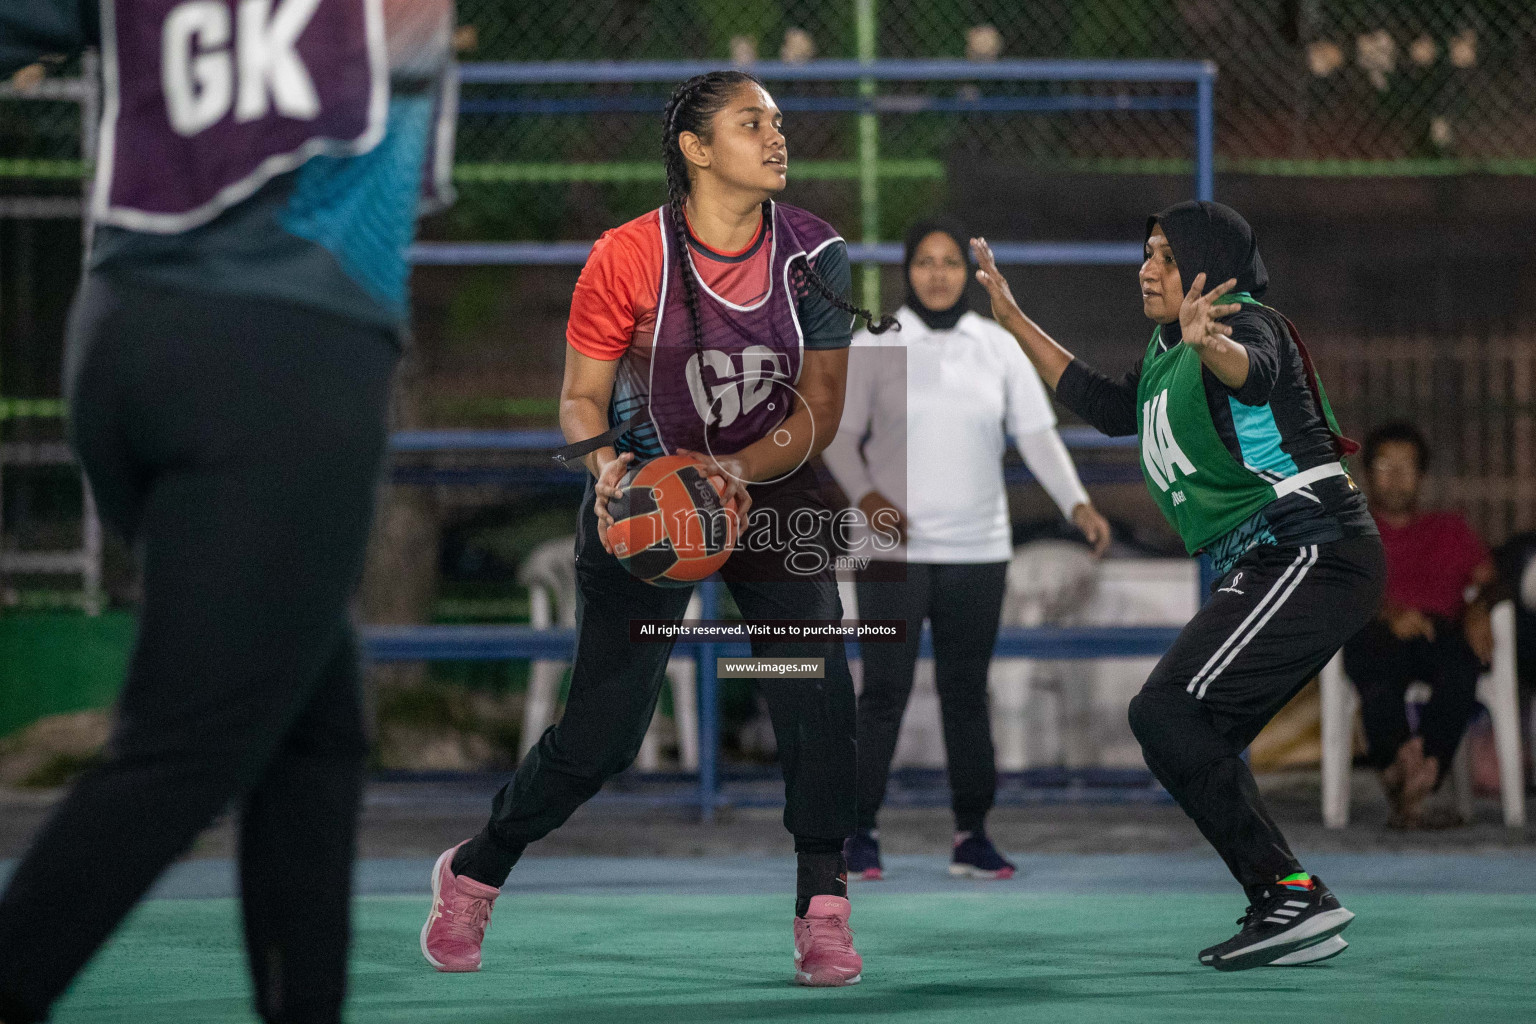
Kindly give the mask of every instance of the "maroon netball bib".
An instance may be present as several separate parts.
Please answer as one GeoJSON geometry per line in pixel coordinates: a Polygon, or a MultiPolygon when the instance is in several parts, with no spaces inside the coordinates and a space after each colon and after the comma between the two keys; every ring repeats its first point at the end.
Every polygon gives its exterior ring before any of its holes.
{"type": "Polygon", "coordinates": [[[175,234],[205,222],[315,154],[352,155],[368,151],[384,136],[389,99],[389,58],[384,21],[384,0],[102,0],[104,110],[94,207],[96,220],[136,230],[175,234]]]}
{"type": "Polygon", "coordinates": [[[646,381],[650,414],[660,446],[669,453],[681,448],[729,455],[770,434],[792,410],[803,359],[803,331],[798,319],[797,294],[806,261],[840,238],[829,225],[802,209],[772,203],[770,285],[767,295],[752,306],[737,305],[713,293],[697,273],[688,254],[676,252],[665,207],[658,220],[665,257],[653,346],[648,350],[630,352],[642,365],[631,367],[635,378],[646,381]],[[692,274],[699,319],[699,335],[695,336],[683,276],[692,274]]]}

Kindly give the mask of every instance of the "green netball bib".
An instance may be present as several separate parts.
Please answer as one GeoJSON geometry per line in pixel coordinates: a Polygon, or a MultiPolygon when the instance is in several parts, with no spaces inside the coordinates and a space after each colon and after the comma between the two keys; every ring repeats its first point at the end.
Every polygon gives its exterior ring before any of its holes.
{"type": "MultiPolygon", "coordinates": [[[[1192,555],[1244,522],[1279,497],[1324,478],[1346,472],[1338,461],[1292,474],[1274,483],[1234,458],[1220,437],[1209,412],[1202,375],[1203,365],[1196,350],[1182,343],[1161,352],[1161,325],[1154,330],[1144,360],[1138,390],[1141,467],[1149,491],[1164,516],[1177,531],[1192,555]]],[[[1337,432],[1326,398],[1320,394],[1320,382],[1314,382],[1313,388],[1332,431],[1337,432]]],[[[1224,296],[1224,300],[1262,305],[1244,292],[1224,296]]]]}

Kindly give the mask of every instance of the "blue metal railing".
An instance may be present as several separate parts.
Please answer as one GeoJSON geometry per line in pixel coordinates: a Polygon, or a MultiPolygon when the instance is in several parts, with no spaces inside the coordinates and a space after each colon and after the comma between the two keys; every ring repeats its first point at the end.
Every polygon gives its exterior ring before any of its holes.
{"type": "MultiPolygon", "coordinates": [[[[575,650],[577,631],[572,628],[539,629],[520,625],[479,625],[475,626],[374,626],[363,629],[363,641],[369,657],[376,662],[431,660],[508,660],[528,658],[569,661],[575,650]]],[[[993,656],[1060,660],[1162,656],[1180,631],[1177,627],[1006,627],[999,630],[993,656]]],[[[721,801],[718,755],[720,744],[716,658],[750,656],[748,643],[680,640],[674,646],[675,652],[695,656],[698,675],[699,766],[696,798],[701,819],[711,821],[721,801]]],[[[701,620],[712,620],[718,616],[718,582],[710,580],[700,585],[701,620]]],[[[931,634],[925,628],[920,647],[921,657],[932,657],[931,634]]],[[[847,643],[849,659],[861,657],[858,642],[847,643]]]]}
{"type": "MultiPolygon", "coordinates": [[[[1081,82],[1194,85],[1194,94],[1138,95],[972,96],[879,95],[838,97],[783,96],[777,101],[785,111],[875,113],[1054,113],[1076,111],[1189,111],[1195,114],[1195,196],[1201,199],[1213,199],[1215,63],[1208,61],[1001,60],[990,62],[939,60],[825,60],[794,63],[767,61],[744,66],[765,81],[954,82],[1081,82]]],[[[568,62],[474,63],[461,66],[461,82],[470,86],[603,85],[678,82],[722,65],[697,61],[644,61],[636,62],[568,62]]],[[[585,262],[591,242],[446,243],[429,241],[412,247],[412,260],[419,265],[579,265],[585,262]]],[[[653,113],[661,109],[662,97],[611,94],[579,97],[467,97],[460,103],[463,114],[573,114],[616,111],[653,113]]],[[[1050,242],[993,242],[1000,265],[1092,265],[1140,263],[1142,256],[1140,243],[1050,242]]],[[[850,261],[859,264],[900,264],[899,244],[849,245],[850,261]]]]}
{"type": "MultiPolygon", "coordinates": [[[[826,59],[795,63],[763,61],[737,66],[766,81],[827,81],[868,79],[878,81],[1017,81],[1185,82],[1193,83],[1216,78],[1215,62],[1184,60],[1094,60],[1012,59],[982,62],[954,59],[885,59],[866,62],[846,59],[826,59]]],[[[478,62],[461,65],[460,80],[465,85],[507,85],[673,83],[726,66],[723,62],[683,61],[557,61],[549,62],[478,62]]]]}
{"type": "MultiPolygon", "coordinates": [[[[414,430],[397,432],[390,437],[389,448],[394,453],[470,452],[543,453],[567,444],[560,431],[552,429],[496,430],[414,430]]],[[[1122,449],[1136,447],[1136,437],[1107,437],[1089,427],[1062,427],[1058,432],[1066,445],[1075,450],[1122,449]]]]}

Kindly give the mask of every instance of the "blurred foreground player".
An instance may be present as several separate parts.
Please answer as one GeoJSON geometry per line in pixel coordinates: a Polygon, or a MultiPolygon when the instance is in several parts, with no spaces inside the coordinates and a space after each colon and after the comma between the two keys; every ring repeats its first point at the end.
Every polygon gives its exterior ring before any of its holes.
{"type": "Polygon", "coordinates": [[[386,405],[406,314],[407,256],[428,165],[446,170],[452,119],[451,0],[277,0],[271,4],[114,0],[6,0],[0,7],[0,75],[45,55],[101,46],[104,99],[91,254],[70,321],[66,374],[71,436],[104,519],[142,549],[143,594],[139,634],[105,760],[85,774],[38,835],[0,901],[0,1022],[18,1024],[40,1020],[155,879],[228,806],[238,809],[244,926],[258,1014],[272,1024],[339,1022],[345,992],[354,834],[366,744],[348,602],[359,580],[386,439],[386,405]]]}
{"type": "Polygon", "coordinates": [[[1252,230],[1235,210],[1210,202],[1186,202],[1148,218],[1139,281],[1144,315],[1157,323],[1143,357],[1123,380],[1112,380],[1075,359],[1020,311],[984,240],[973,241],[995,316],[1015,337],[1062,403],[1108,436],[1138,434],[1147,489],[1192,553],[1206,552],[1223,578],[1130,703],[1129,718],[1150,769],[1211,842],[1249,897],[1239,934],[1198,954],[1201,963],[1223,971],[1313,962],[1343,951],[1341,932],[1354,917],[1317,878],[1304,871],[1267,811],[1242,753],[1263,727],[1377,611],[1384,587],[1385,565],[1381,542],[1363,497],[1340,460],[1355,447],[1339,435],[1309,356],[1289,320],[1259,301],[1269,282],[1252,230]]]}

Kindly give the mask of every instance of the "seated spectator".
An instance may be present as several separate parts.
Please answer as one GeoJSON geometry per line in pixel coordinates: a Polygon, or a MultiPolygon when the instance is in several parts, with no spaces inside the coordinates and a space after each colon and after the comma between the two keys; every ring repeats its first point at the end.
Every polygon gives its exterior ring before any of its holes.
{"type": "Polygon", "coordinates": [[[1419,509],[1419,492],[1430,451],[1424,438],[1411,424],[1393,423],[1377,428],[1367,439],[1363,453],[1371,508],[1382,536],[1387,562],[1386,598],[1380,615],[1344,647],[1345,670],[1359,691],[1368,746],[1367,763],[1382,770],[1382,782],[1392,807],[1391,826],[1413,828],[1442,823],[1425,817],[1424,801],[1442,782],[1475,708],[1475,683],[1492,656],[1492,635],[1486,590],[1494,583],[1495,571],[1486,547],[1460,514],[1419,509]],[[1419,713],[1417,733],[1410,726],[1404,698],[1407,687],[1416,680],[1430,684],[1432,697],[1419,713]]]}

